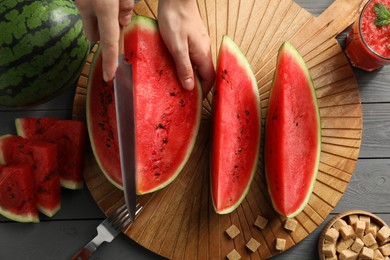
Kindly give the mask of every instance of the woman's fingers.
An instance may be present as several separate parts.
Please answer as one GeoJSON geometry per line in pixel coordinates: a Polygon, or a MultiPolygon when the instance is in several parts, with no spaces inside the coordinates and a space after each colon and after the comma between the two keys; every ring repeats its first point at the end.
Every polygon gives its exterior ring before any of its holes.
{"type": "Polygon", "coordinates": [[[190,37],[189,43],[190,51],[189,49],[190,56],[192,63],[196,68],[199,75],[202,80],[202,86],[204,98],[211,89],[214,83],[215,79],[215,71],[214,66],[212,60],[210,46],[210,40],[206,33],[204,40],[192,42],[190,37]]]}
{"type": "Polygon", "coordinates": [[[119,22],[122,27],[125,27],[130,24],[132,15],[132,11],[134,7],[134,1],[132,0],[120,0],[119,3],[119,22]]]}
{"type": "Polygon", "coordinates": [[[82,15],[83,27],[87,38],[93,41],[100,41],[103,59],[103,77],[105,81],[113,80],[117,66],[117,62],[119,50],[119,42],[120,26],[126,26],[130,23],[132,10],[134,6],[134,0],[115,0],[117,1],[109,0],[77,0],[76,4],[80,11],[81,17],[82,15]]]}

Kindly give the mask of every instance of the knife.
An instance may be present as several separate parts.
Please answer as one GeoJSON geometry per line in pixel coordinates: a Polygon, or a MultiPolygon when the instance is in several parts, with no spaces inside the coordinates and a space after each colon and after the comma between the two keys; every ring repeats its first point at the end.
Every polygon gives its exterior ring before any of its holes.
{"type": "Polygon", "coordinates": [[[123,29],[121,28],[120,36],[118,65],[114,79],[114,90],[116,113],[120,162],[120,166],[124,193],[125,203],[128,209],[131,220],[134,223],[136,208],[136,158],[135,135],[135,109],[133,85],[133,80],[132,65],[126,62],[124,54],[123,39],[123,29]]]}

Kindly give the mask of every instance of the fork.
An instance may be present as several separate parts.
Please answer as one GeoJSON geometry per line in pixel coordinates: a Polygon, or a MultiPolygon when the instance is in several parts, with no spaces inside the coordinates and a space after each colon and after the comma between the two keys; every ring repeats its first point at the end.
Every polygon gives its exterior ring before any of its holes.
{"type": "MultiPolygon", "coordinates": [[[[98,234],[87,244],[74,255],[70,260],[88,260],[91,256],[103,242],[110,242],[123,230],[132,222],[128,211],[126,205],[123,205],[116,210],[101,223],[98,225],[97,230],[98,234]]],[[[142,208],[143,207],[138,204],[137,203],[135,216],[138,215],[142,208]]]]}

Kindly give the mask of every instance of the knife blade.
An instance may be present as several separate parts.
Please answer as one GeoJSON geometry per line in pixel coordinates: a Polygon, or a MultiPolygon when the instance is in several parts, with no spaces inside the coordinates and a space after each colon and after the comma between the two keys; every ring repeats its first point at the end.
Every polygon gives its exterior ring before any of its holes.
{"type": "Polygon", "coordinates": [[[133,85],[133,78],[132,65],[126,62],[122,46],[118,59],[118,65],[114,79],[114,90],[116,113],[118,136],[118,142],[120,159],[120,163],[125,201],[132,223],[135,219],[136,205],[136,156],[135,133],[136,126],[135,123],[135,109],[133,85]]]}

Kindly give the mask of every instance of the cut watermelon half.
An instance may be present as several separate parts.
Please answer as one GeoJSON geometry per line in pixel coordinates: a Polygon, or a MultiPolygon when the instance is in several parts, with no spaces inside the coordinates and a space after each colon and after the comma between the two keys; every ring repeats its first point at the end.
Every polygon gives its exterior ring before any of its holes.
{"type": "Polygon", "coordinates": [[[265,144],[265,169],[269,193],[275,210],[286,217],[294,217],[302,211],[308,202],[316,179],[319,164],[321,147],[321,134],[320,115],[314,85],[304,61],[296,49],[290,43],[286,42],[279,49],[275,74],[272,84],[266,121],[265,144]]]}
{"type": "MultiPolygon", "coordinates": [[[[157,21],[143,16],[135,16],[125,32],[125,56],[132,65],[133,73],[135,104],[137,180],[137,194],[143,194],[153,192],[162,188],[172,182],[181,171],[187,161],[194,146],[200,123],[202,94],[199,80],[192,91],[187,91],[183,89],[177,77],[174,62],[161,37],[158,28],[157,21]]],[[[95,53],[89,77],[87,99],[87,126],[95,158],[106,177],[118,188],[122,188],[122,181],[120,168],[115,107],[112,82],[104,82],[102,74],[102,59],[100,49],[95,53]]]]}
{"type": "Polygon", "coordinates": [[[17,118],[15,122],[18,135],[28,139],[44,141],[53,143],[57,145],[58,165],[58,170],[60,175],[61,185],[63,187],[71,189],[79,189],[83,187],[83,173],[85,157],[85,149],[87,130],[84,122],[72,120],[62,120],[54,118],[17,118]]]}
{"type": "Polygon", "coordinates": [[[39,210],[47,216],[52,217],[60,208],[61,201],[60,198],[61,193],[60,178],[57,168],[57,149],[56,145],[51,143],[31,140],[26,139],[19,136],[9,135],[0,137],[0,164],[27,163],[32,168],[35,190],[37,198],[37,206],[39,210]]]}
{"type": "Polygon", "coordinates": [[[33,176],[31,166],[28,164],[14,164],[10,165],[0,165],[0,214],[12,220],[20,222],[39,222],[38,210],[36,205],[36,201],[33,176]]]}
{"type": "Polygon", "coordinates": [[[218,58],[217,77],[213,100],[213,120],[211,163],[211,187],[213,204],[216,212],[220,214],[224,214],[232,212],[242,201],[245,197],[248,191],[257,167],[260,143],[261,125],[260,99],[256,80],[251,68],[245,57],[241,52],[239,48],[228,36],[224,36],[221,45],[218,58]]]}

